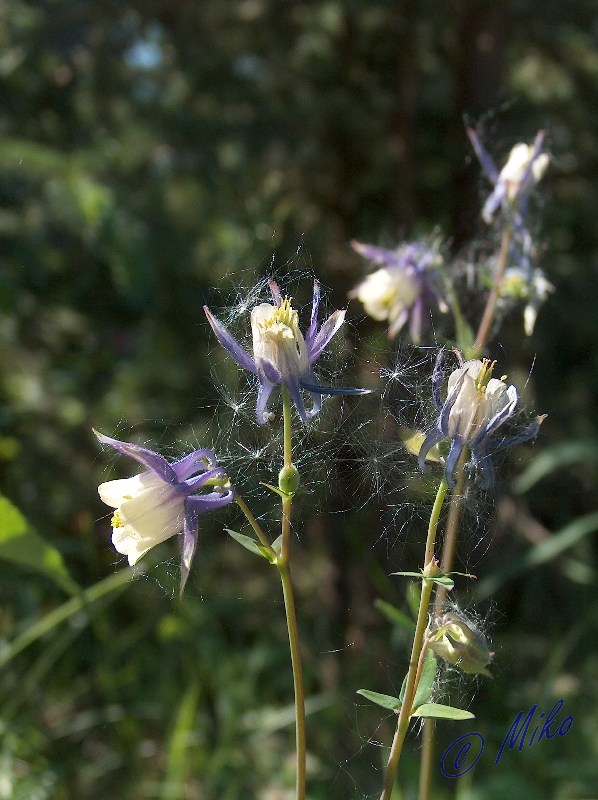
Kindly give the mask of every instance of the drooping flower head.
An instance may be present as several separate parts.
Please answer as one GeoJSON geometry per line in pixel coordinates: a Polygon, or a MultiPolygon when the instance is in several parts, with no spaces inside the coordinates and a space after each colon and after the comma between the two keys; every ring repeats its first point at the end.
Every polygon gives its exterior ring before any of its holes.
{"type": "Polygon", "coordinates": [[[527,211],[528,200],[531,192],[543,176],[550,161],[549,156],[542,151],[545,134],[543,130],[539,131],[532,145],[520,143],[513,147],[503,168],[499,171],[491,157],[484,147],[476,132],[468,127],[467,132],[484,172],[494,187],[492,192],[485,202],[482,212],[482,216],[485,222],[489,224],[500,207],[506,215],[514,219],[516,227],[523,226],[527,211]]]}
{"type": "Polygon", "coordinates": [[[437,287],[439,269],[444,261],[437,248],[421,242],[406,243],[393,250],[352,241],[353,249],[368,260],[381,267],[367,276],[350,294],[363,304],[367,314],[377,321],[387,320],[389,324],[388,336],[393,339],[408,321],[411,339],[416,343],[420,341],[422,332],[432,306],[436,304],[444,314],[448,308],[437,287]]]}
{"type": "Polygon", "coordinates": [[[490,652],[486,638],[475,623],[460,612],[451,611],[431,621],[427,634],[430,648],[448,663],[458,668],[467,674],[491,676],[487,668],[495,654],[490,652]]]}
{"type": "Polygon", "coordinates": [[[262,425],[275,417],[268,407],[268,401],[275,386],[282,385],[288,389],[303,423],[320,411],[322,395],[362,394],[369,393],[367,389],[340,387],[326,387],[319,384],[312,367],[343,323],[345,315],[345,310],[335,311],[322,325],[318,327],[318,313],[320,298],[319,284],[315,281],[310,322],[305,338],[299,327],[299,313],[292,307],[290,299],[281,295],[278,285],[271,279],[269,284],[274,304],[262,303],[253,308],[250,317],[253,342],[253,358],[249,355],[220,321],[213,316],[208,307],[204,305],[204,310],[217,339],[241,367],[256,375],[259,383],[256,411],[257,421],[262,425]],[[312,408],[307,412],[301,393],[302,389],[312,397],[312,408]]]}
{"type": "Polygon", "coordinates": [[[109,481],[101,484],[97,489],[103,502],[115,509],[112,519],[112,542],[117,552],[126,555],[130,565],[134,564],[154,546],[177,534],[181,534],[181,576],[180,591],[182,595],[189,572],[198,537],[198,519],[201,514],[228,505],[235,497],[228,483],[224,470],[218,466],[213,452],[207,449],[196,450],[179,460],[171,463],[157,453],[130,443],[117,440],[94,431],[99,441],[136,460],[146,469],[134,477],[109,481]],[[202,494],[195,494],[204,487],[213,490],[202,494]]]}
{"type": "Polygon", "coordinates": [[[494,363],[487,359],[465,361],[451,373],[448,379],[446,400],[441,401],[442,365],[442,350],[437,359],[433,375],[433,398],[439,414],[435,427],[427,434],[419,453],[419,465],[422,471],[426,471],[425,459],[431,448],[445,440],[450,440],[450,447],[446,460],[446,480],[451,489],[455,484],[455,471],[464,448],[468,446],[470,453],[470,468],[475,470],[480,487],[486,488],[491,484],[493,476],[491,457],[492,452],[529,439],[535,436],[544,417],[539,417],[518,433],[506,438],[497,436],[498,429],[515,414],[519,397],[515,386],[507,384],[504,377],[499,379],[493,377],[494,363]]]}

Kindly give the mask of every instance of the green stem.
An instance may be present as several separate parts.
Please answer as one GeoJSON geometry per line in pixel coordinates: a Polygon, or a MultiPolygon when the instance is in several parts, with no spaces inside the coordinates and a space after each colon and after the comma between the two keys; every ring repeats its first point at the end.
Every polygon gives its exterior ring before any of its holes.
{"type": "Polygon", "coordinates": [[[431,796],[431,782],[433,767],[434,745],[435,721],[431,719],[424,720],[422,754],[421,758],[419,791],[418,800],[429,800],[431,796]]]}
{"type": "Polygon", "coordinates": [[[497,304],[508,261],[509,251],[512,233],[511,226],[508,224],[504,229],[492,288],[486,304],[478,330],[474,346],[475,352],[478,355],[482,353],[488,339],[494,319],[497,304]]]}
{"type": "MultiPolygon", "coordinates": [[[[281,578],[285,607],[294,684],[296,736],[296,800],[305,800],[306,786],[306,735],[305,698],[297,621],[290,567],[292,496],[282,497],[282,542],[281,551],[276,563],[281,578]]],[[[291,399],[287,388],[282,386],[283,412],[283,429],[284,467],[292,467],[292,436],[291,399]]]]}
{"type": "MultiPolygon", "coordinates": [[[[509,249],[512,235],[511,226],[507,225],[503,232],[493,286],[487,301],[477,333],[472,358],[478,357],[483,351],[490,333],[502,284],[508,261],[509,249]]],[[[464,453],[457,469],[458,476],[456,485],[452,492],[453,501],[450,507],[441,559],[441,571],[444,573],[452,571],[456,552],[461,510],[461,500],[465,486],[464,453]]],[[[419,800],[430,800],[432,759],[434,740],[434,722],[427,719],[424,724],[419,800]]],[[[435,597],[434,609],[436,615],[441,616],[447,594],[446,588],[438,585],[435,597]]]]}
{"type": "MultiPolygon", "coordinates": [[[[428,612],[432,591],[434,585],[432,581],[423,579],[418,614],[404,696],[384,778],[383,790],[379,800],[390,800],[395,780],[397,770],[408,728],[417,685],[417,679],[421,654],[424,643],[424,636],[428,621],[428,612]]],[[[428,566],[433,559],[437,530],[441,511],[448,487],[444,478],[440,483],[430,517],[426,544],[424,568],[428,566]]]]}
{"type": "Polygon", "coordinates": [[[247,520],[258,537],[262,545],[270,551],[273,557],[276,557],[276,553],[272,548],[259,523],[248,506],[238,493],[235,490],[235,501],[240,508],[247,520]]]}

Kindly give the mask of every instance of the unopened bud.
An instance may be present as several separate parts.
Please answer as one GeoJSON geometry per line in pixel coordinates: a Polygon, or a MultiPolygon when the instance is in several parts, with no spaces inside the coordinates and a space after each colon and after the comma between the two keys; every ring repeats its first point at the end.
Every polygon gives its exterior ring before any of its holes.
{"type": "Polygon", "coordinates": [[[434,620],[429,627],[428,638],[430,648],[448,663],[468,674],[480,674],[491,677],[487,667],[491,662],[493,654],[489,651],[488,644],[485,637],[471,621],[465,619],[460,613],[448,612],[434,620]]]}
{"type": "Polygon", "coordinates": [[[295,494],[300,484],[300,477],[297,468],[292,464],[284,467],[280,470],[278,478],[278,486],[281,492],[290,495],[295,494]]]}

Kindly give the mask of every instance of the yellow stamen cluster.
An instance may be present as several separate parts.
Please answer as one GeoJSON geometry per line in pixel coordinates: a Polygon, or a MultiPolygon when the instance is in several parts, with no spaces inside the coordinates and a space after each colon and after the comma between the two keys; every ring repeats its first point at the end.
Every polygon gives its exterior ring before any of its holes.
{"type": "MultiPolygon", "coordinates": [[[[493,371],[497,361],[491,361],[488,359],[483,359],[481,368],[475,382],[477,391],[480,398],[484,395],[489,382],[493,375],[493,371]]],[[[504,375],[503,380],[507,377],[504,375]]]]}
{"type": "Polygon", "coordinates": [[[120,528],[124,527],[124,523],[122,521],[118,512],[117,510],[113,515],[111,520],[111,524],[113,528],[120,528]]]}
{"type": "Polygon", "coordinates": [[[291,307],[291,298],[285,297],[268,320],[263,323],[264,330],[279,324],[284,325],[292,329],[298,325],[298,314],[296,310],[291,307]]]}

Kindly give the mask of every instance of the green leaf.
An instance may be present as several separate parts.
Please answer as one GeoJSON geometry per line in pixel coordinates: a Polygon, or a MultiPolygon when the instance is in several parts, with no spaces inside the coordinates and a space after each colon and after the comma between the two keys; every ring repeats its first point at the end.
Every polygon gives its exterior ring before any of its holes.
{"type": "Polygon", "coordinates": [[[545,450],[536,456],[529,466],[513,483],[513,489],[518,494],[523,494],[545,477],[572,464],[584,462],[592,462],[598,460],[598,441],[594,439],[561,443],[545,450]]]}
{"type": "Polygon", "coordinates": [[[595,511],[576,519],[548,538],[540,542],[525,553],[522,557],[510,562],[503,568],[484,579],[476,588],[476,598],[486,598],[495,593],[499,587],[516,576],[529,570],[553,560],[566,550],[572,547],[586,536],[598,530],[598,512],[595,511]]]}
{"type": "MultiPolygon", "coordinates": [[[[421,677],[415,695],[412,710],[426,703],[431,695],[436,676],[437,668],[437,661],[433,652],[428,650],[421,677]]],[[[401,704],[404,699],[407,680],[408,675],[405,675],[401,687],[399,698],[401,704]]]]}
{"type": "Polygon", "coordinates": [[[251,552],[269,561],[269,563],[274,563],[275,558],[267,548],[259,542],[252,538],[228,528],[223,529],[234,539],[246,549],[251,552]]]}
{"type": "Polygon", "coordinates": [[[70,576],[59,551],[31,529],[23,515],[7,498],[0,496],[0,558],[44,574],[55,582],[68,594],[78,594],[80,590],[76,583],[70,576]]]}
{"type": "Polygon", "coordinates": [[[456,315],[455,319],[456,333],[456,341],[457,347],[463,354],[466,360],[476,357],[475,342],[475,336],[472,328],[464,319],[461,315],[456,315]]]}
{"type": "Polygon", "coordinates": [[[415,622],[411,618],[391,604],[381,599],[376,599],[374,603],[375,607],[385,616],[387,620],[396,625],[407,629],[411,631],[415,628],[415,622]]]}
{"type": "Polygon", "coordinates": [[[400,710],[401,700],[395,697],[363,689],[359,689],[356,694],[361,695],[372,702],[382,707],[396,712],[400,710]]]}
{"type": "Polygon", "coordinates": [[[453,589],[454,585],[454,581],[447,575],[441,575],[432,579],[433,582],[445,587],[449,590],[453,589]]]}
{"type": "Polygon", "coordinates": [[[273,485],[264,482],[260,482],[260,484],[271,491],[279,496],[283,499],[288,499],[293,497],[295,495],[292,493],[288,493],[273,485]]]}
{"type": "Polygon", "coordinates": [[[437,670],[437,661],[435,655],[432,650],[428,650],[424,664],[419,684],[416,691],[412,709],[415,710],[427,703],[431,695],[436,678],[437,670]]]}
{"type": "MultiPolygon", "coordinates": [[[[424,575],[420,572],[401,571],[401,572],[390,573],[394,575],[419,578],[419,579],[438,584],[443,586],[450,590],[454,587],[454,581],[446,574],[441,574],[434,577],[429,577],[424,575]]],[[[456,574],[455,572],[450,574],[456,574]]]]}
{"type": "Polygon", "coordinates": [[[406,599],[414,619],[417,619],[419,611],[419,607],[421,595],[421,583],[409,582],[406,593],[406,599]]]}
{"type": "Polygon", "coordinates": [[[410,716],[415,717],[431,719],[440,719],[459,720],[472,719],[476,716],[468,711],[456,708],[450,706],[432,703],[425,703],[417,708],[410,716]]]}
{"type": "Polygon", "coordinates": [[[423,579],[424,577],[422,573],[421,572],[403,571],[399,571],[401,572],[395,572],[390,574],[394,575],[412,577],[423,579]]]}
{"type": "Polygon", "coordinates": [[[278,556],[280,556],[282,549],[283,535],[281,534],[272,544],[271,546],[274,551],[277,555],[278,556]]]}

